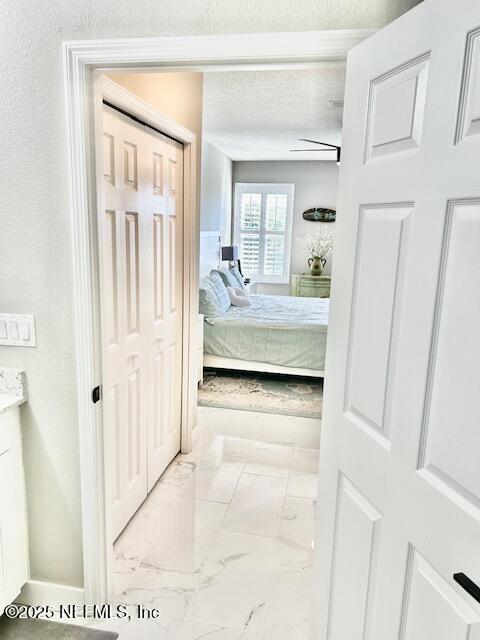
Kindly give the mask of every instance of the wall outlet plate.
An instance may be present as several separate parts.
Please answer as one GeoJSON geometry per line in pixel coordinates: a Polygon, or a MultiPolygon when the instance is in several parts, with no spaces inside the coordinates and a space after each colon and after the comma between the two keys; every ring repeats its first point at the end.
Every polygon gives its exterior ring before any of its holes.
{"type": "Polygon", "coordinates": [[[35,316],[30,314],[20,314],[0,313],[0,345],[9,346],[37,347],[35,316]]]}

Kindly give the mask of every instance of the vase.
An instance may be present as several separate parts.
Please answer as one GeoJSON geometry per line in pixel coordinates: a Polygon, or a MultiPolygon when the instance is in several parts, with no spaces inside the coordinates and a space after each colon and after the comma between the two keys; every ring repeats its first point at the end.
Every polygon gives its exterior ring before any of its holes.
{"type": "Polygon", "coordinates": [[[311,275],[316,276],[320,276],[326,264],[326,260],[323,258],[317,257],[313,257],[308,260],[308,264],[310,268],[311,275]]]}

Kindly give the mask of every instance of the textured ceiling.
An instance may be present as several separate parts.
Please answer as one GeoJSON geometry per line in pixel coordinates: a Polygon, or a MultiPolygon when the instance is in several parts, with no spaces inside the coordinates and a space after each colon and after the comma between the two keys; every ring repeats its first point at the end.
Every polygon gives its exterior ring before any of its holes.
{"type": "MultiPolygon", "coordinates": [[[[319,69],[271,71],[211,72],[204,75],[204,135],[207,140],[234,160],[308,160],[333,159],[336,155],[321,152],[291,153],[288,149],[315,147],[298,141],[300,137],[317,139],[340,144],[342,108],[331,108],[329,101],[343,99],[345,70],[339,63],[319,69]]],[[[420,0],[294,0],[268,0],[252,3],[248,0],[239,0],[233,4],[229,4],[232,18],[235,23],[234,14],[242,26],[235,31],[283,31],[349,28],[371,28],[383,26],[417,4],[420,0]],[[254,24],[249,25],[249,18],[254,19],[254,24]]],[[[214,18],[217,6],[212,3],[210,7],[209,20],[214,18]]]]}
{"type": "Polygon", "coordinates": [[[204,116],[203,131],[205,139],[234,160],[335,160],[335,152],[327,153],[321,152],[291,153],[290,149],[316,148],[311,143],[299,142],[297,138],[311,138],[339,145],[341,138],[342,107],[331,107],[330,101],[343,99],[345,75],[345,68],[337,63],[333,68],[266,71],[251,71],[204,73],[204,116]]]}

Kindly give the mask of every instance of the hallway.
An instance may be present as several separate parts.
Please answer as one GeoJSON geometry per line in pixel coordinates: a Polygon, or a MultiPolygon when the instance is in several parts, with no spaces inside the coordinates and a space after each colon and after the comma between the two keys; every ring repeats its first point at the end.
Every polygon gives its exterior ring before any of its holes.
{"type": "Polygon", "coordinates": [[[270,414],[200,407],[198,415],[204,431],[192,454],[178,455],[115,544],[115,603],[138,605],[161,610],[160,619],[138,626],[134,622],[120,624],[128,634],[137,626],[136,638],[143,637],[143,629],[156,627],[156,638],[194,640],[205,637],[226,640],[303,640],[307,638],[310,606],[312,548],[318,458],[319,420],[270,414]]]}

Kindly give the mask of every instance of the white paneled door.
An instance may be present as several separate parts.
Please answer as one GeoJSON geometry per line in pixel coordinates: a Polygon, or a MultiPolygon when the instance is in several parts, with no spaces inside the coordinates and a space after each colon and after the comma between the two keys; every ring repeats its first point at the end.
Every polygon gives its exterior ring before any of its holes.
{"type": "Polygon", "coordinates": [[[318,640],[480,640],[480,606],[475,597],[457,581],[462,573],[480,587],[480,3],[476,0],[427,0],[353,50],[348,57],[343,143],[326,376],[326,394],[321,448],[314,604],[315,619],[311,637],[318,640]]]}
{"type": "Polygon", "coordinates": [[[117,537],[180,448],[181,402],[183,247],[183,145],[133,121],[107,106],[103,113],[104,175],[105,208],[100,214],[99,224],[102,261],[103,387],[104,422],[109,435],[113,496],[113,534],[117,537]]]}

